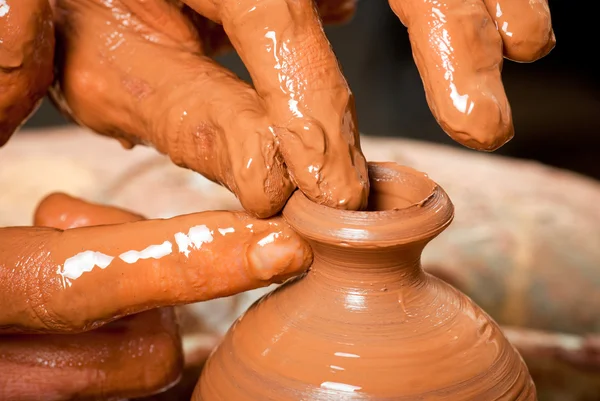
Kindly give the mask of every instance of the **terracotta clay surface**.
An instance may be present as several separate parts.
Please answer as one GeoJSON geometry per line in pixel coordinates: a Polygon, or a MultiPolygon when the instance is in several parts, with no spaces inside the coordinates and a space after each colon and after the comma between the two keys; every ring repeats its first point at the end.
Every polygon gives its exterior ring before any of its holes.
{"type": "Polygon", "coordinates": [[[231,328],[205,367],[193,397],[196,401],[247,400],[349,399],[496,400],[537,400],[535,388],[524,362],[493,320],[467,297],[444,282],[424,272],[420,265],[420,256],[424,246],[446,228],[453,218],[453,207],[445,192],[422,173],[391,163],[371,163],[369,168],[371,187],[368,212],[341,211],[314,204],[300,193],[294,194],[282,212],[289,224],[310,242],[315,253],[314,262],[306,276],[288,282],[253,305],[231,328]]]}

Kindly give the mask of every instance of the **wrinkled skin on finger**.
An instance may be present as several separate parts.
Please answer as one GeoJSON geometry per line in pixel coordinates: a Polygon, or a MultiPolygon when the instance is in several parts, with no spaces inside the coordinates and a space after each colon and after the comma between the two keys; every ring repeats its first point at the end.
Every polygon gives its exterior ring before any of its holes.
{"type": "MultiPolygon", "coordinates": [[[[366,205],[368,186],[365,161],[360,146],[352,96],[322,29],[318,15],[311,0],[258,2],[264,9],[254,14],[231,8],[232,1],[216,2],[205,0],[182,2],[158,0],[153,1],[121,0],[108,3],[97,0],[56,0],[55,17],[58,43],[57,68],[60,73],[51,92],[54,102],[75,121],[105,135],[117,138],[127,147],[146,143],[169,155],[177,165],[192,169],[225,186],[237,195],[245,209],[259,217],[272,216],[282,208],[297,184],[314,201],[341,208],[360,209],[366,205]],[[257,91],[208,58],[230,46],[234,46],[251,73],[257,91]],[[254,34],[265,29],[282,36],[270,55],[263,36],[256,38],[254,34]],[[287,60],[282,65],[294,67],[279,74],[274,57],[287,60]],[[290,36],[286,28],[290,24],[296,27],[290,36]]],[[[353,10],[351,2],[323,2],[319,4],[333,20],[348,18],[353,10]]]]}
{"type": "Polygon", "coordinates": [[[53,73],[54,35],[51,10],[47,0],[11,0],[0,4],[0,146],[4,145],[12,135],[30,114],[34,112],[45,94],[52,81],[53,73]]]}
{"type": "MultiPolygon", "coordinates": [[[[124,318],[89,332],[73,335],[55,335],[17,334],[0,336],[0,399],[7,401],[51,401],[79,399],[94,400],[119,399],[149,395],[160,391],[176,383],[181,374],[183,363],[183,354],[175,314],[173,308],[161,308],[124,318]]],[[[64,229],[103,224],[115,224],[142,220],[141,216],[119,209],[85,203],[57,193],[47,199],[36,212],[35,224],[64,229]]]]}
{"type": "Polygon", "coordinates": [[[123,211],[109,211],[63,194],[54,194],[43,200],[36,215],[36,223],[45,225],[59,220],[61,227],[71,227],[76,221],[94,223],[88,216],[90,207],[114,219],[129,216],[126,223],[72,228],[61,230],[48,227],[14,227],[0,229],[0,319],[0,333],[77,333],[92,330],[121,317],[156,308],[204,301],[278,283],[305,271],[312,262],[312,250],[281,218],[257,219],[243,212],[203,212],[161,220],[131,221],[140,217],[123,211]],[[55,211],[65,209],[68,204],[69,215],[64,215],[55,211]]]}
{"type": "Polygon", "coordinates": [[[547,54],[554,46],[555,40],[550,21],[550,12],[546,0],[523,1],[519,0],[389,0],[391,7],[408,30],[415,61],[424,84],[428,103],[437,121],[447,134],[460,143],[470,148],[487,151],[496,150],[511,139],[514,134],[511,110],[501,79],[503,56],[518,61],[534,61],[547,54]]]}

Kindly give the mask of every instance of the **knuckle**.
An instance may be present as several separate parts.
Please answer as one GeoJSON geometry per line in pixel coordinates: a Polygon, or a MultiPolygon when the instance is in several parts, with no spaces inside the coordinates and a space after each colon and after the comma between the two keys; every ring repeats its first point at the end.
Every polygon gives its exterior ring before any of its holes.
{"type": "Polygon", "coordinates": [[[293,190],[293,186],[290,181],[281,155],[273,138],[259,132],[252,138],[246,138],[241,155],[237,152],[230,152],[230,166],[235,188],[235,192],[245,210],[261,218],[270,217],[278,213],[283,207],[293,190]]]}
{"type": "Polygon", "coordinates": [[[50,89],[50,94],[58,108],[64,113],[80,124],[94,129],[98,128],[96,118],[97,114],[98,104],[104,104],[108,95],[108,84],[101,74],[93,69],[79,63],[79,60],[70,60],[64,66],[58,83],[50,89]]]}

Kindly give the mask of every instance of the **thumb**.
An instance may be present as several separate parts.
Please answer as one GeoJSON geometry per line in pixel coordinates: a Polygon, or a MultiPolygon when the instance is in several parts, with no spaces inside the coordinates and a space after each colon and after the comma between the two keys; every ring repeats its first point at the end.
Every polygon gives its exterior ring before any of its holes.
{"type": "MultiPolygon", "coordinates": [[[[197,302],[230,295],[284,280],[305,270],[313,259],[310,247],[280,218],[260,220],[241,212],[204,212],[163,220],[147,220],[116,225],[76,228],[63,231],[47,228],[7,228],[0,230],[0,304],[7,305],[0,313],[0,327],[9,332],[79,332],[94,328],[123,316],[158,307],[197,302]]],[[[73,205],[86,203],[70,198],[65,198],[73,205]]],[[[38,217],[46,206],[43,202],[38,209],[38,217]]],[[[45,202],[57,201],[50,196],[45,202]]]]}

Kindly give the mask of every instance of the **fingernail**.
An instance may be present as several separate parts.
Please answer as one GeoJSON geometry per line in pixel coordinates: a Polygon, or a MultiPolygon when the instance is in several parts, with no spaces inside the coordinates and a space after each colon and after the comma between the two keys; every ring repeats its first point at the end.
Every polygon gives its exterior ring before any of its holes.
{"type": "Polygon", "coordinates": [[[289,228],[279,231],[267,232],[262,235],[257,236],[253,243],[249,246],[247,252],[248,266],[252,276],[261,281],[281,281],[300,273],[306,270],[312,262],[312,252],[308,244],[297,236],[297,234],[288,232],[289,228]]]}

